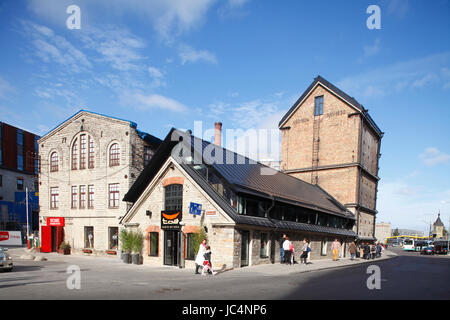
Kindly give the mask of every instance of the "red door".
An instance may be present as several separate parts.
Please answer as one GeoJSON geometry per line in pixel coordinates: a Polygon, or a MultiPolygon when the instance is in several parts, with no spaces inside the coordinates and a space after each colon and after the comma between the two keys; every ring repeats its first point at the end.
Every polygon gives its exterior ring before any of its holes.
{"type": "Polygon", "coordinates": [[[52,250],[52,244],[51,227],[49,226],[42,226],[41,229],[41,251],[44,252],[51,252],[52,250]]]}

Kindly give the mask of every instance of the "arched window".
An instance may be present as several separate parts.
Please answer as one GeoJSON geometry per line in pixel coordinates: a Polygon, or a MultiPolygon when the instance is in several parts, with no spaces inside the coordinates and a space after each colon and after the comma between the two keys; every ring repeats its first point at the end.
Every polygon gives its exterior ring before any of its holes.
{"type": "Polygon", "coordinates": [[[120,148],[118,143],[115,143],[111,145],[109,152],[109,166],[116,166],[120,165],[120,148]]]}
{"type": "Polygon", "coordinates": [[[77,169],[78,155],[78,139],[76,139],[73,144],[72,149],[72,170],[76,170],[77,169]]]}
{"type": "Polygon", "coordinates": [[[173,184],[165,187],[165,210],[169,211],[170,210],[182,210],[182,201],[183,185],[177,184],[173,184]]]}
{"type": "Polygon", "coordinates": [[[53,152],[50,157],[50,170],[51,172],[55,172],[59,170],[58,163],[59,165],[59,159],[58,154],[57,152],[53,152]]]}

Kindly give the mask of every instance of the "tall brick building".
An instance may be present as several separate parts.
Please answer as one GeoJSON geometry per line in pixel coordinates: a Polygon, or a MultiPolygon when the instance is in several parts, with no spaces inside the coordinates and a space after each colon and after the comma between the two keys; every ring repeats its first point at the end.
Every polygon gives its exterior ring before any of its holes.
{"type": "Polygon", "coordinates": [[[279,123],[279,128],[282,132],[282,154],[281,171],[303,180],[320,186],[343,204],[355,214],[356,222],[354,229],[360,240],[373,240],[375,235],[376,207],[380,150],[380,146],[383,133],[370,116],[367,110],[353,98],[348,95],[323,78],[318,76],[288,111],[279,123]]]}
{"type": "Polygon", "coordinates": [[[109,250],[116,250],[118,245],[119,220],[128,210],[127,204],[120,200],[129,189],[146,164],[149,162],[161,140],[138,130],[136,123],[87,111],[81,110],[45,135],[38,141],[41,163],[39,175],[40,187],[40,204],[41,250],[45,252],[55,251],[62,241],[68,242],[76,252],[86,248],[94,253],[103,253],[109,250]]]}
{"type": "Polygon", "coordinates": [[[38,165],[38,155],[37,140],[40,138],[34,134],[0,121],[0,230],[22,231],[25,236],[27,219],[26,212],[26,203],[25,199],[26,189],[28,189],[28,217],[30,230],[37,230],[38,226],[38,181],[37,177],[38,165]]]}

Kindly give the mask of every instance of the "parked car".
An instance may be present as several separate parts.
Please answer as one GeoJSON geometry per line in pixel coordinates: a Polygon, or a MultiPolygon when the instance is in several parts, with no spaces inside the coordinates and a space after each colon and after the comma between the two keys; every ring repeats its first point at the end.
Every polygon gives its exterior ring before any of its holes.
{"type": "Polygon", "coordinates": [[[13,267],[13,261],[11,257],[7,253],[7,249],[5,248],[0,248],[0,269],[4,270],[5,271],[12,271],[13,267]]]}
{"type": "Polygon", "coordinates": [[[434,248],[432,247],[424,247],[421,252],[421,254],[430,255],[434,255],[434,248]]]}

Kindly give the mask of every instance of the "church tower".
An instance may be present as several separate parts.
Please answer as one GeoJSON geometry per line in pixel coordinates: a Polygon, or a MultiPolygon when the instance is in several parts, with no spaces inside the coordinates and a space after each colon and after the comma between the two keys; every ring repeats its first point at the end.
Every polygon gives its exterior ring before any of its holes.
{"type": "Polygon", "coordinates": [[[370,116],[367,110],[353,98],[348,95],[323,78],[318,75],[311,84],[279,122],[279,128],[282,132],[281,171],[310,183],[318,185],[342,203],[355,214],[356,222],[354,230],[357,234],[359,239],[369,241],[375,239],[376,206],[380,150],[380,146],[383,133],[370,116]]]}

